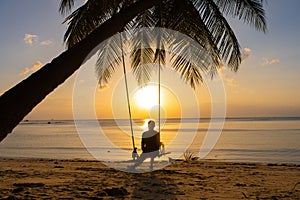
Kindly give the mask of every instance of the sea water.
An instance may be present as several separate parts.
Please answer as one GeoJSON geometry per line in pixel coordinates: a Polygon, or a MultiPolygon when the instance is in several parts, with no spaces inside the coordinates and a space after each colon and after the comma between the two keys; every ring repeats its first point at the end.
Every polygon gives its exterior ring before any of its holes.
{"type": "MultiPolygon", "coordinates": [[[[97,121],[97,128],[92,126],[93,122],[89,120],[83,120],[74,122],[73,120],[35,120],[24,121],[17,126],[0,144],[0,157],[19,158],[36,158],[100,160],[122,161],[131,159],[132,145],[132,135],[133,133],[135,145],[140,153],[141,134],[146,129],[145,120],[134,120],[133,132],[131,132],[129,120],[102,119],[97,121]],[[84,129],[78,129],[78,127],[84,127],[84,129]]],[[[300,164],[300,118],[226,118],[221,134],[213,148],[204,159],[214,159],[224,161],[279,163],[291,163],[300,164]]],[[[161,140],[165,145],[165,151],[169,153],[161,158],[182,158],[182,156],[187,150],[197,155],[207,134],[212,134],[209,128],[211,121],[210,119],[163,119],[161,125],[161,140]]]]}

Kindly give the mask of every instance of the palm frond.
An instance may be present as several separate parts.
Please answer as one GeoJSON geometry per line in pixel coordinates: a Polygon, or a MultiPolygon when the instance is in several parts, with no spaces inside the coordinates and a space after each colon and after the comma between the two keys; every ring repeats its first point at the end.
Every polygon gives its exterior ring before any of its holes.
{"type": "Polygon", "coordinates": [[[214,41],[213,36],[210,31],[206,26],[201,17],[198,11],[194,6],[190,0],[184,0],[186,1],[179,0],[175,0],[173,7],[169,12],[168,16],[169,20],[166,26],[171,29],[178,31],[192,38],[196,42],[211,55],[211,59],[216,67],[220,65],[219,50],[214,41]]]}
{"type": "Polygon", "coordinates": [[[132,26],[131,28],[134,29],[142,28],[147,27],[153,27],[155,24],[155,19],[153,17],[153,9],[148,9],[150,10],[147,10],[143,12],[138,15],[137,16],[133,21],[132,26]]]}
{"type": "Polygon", "coordinates": [[[211,66],[210,56],[208,54],[204,49],[198,46],[195,46],[193,42],[185,40],[183,40],[176,42],[172,47],[172,51],[173,53],[171,55],[172,67],[181,74],[181,78],[187,83],[194,89],[195,89],[196,85],[200,85],[203,81],[202,73],[207,73],[217,68],[213,67],[212,69],[208,66],[211,66]]]}
{"type": "Polygon", "coordinates": [[[153,66],[154,52],[152,48],[151,43],[153,40],[153,36],[150,30],[151,29],[134,29],[137,31],[132,34],[134,34],[132,38],[132,52],[130,56],[131,60],[131,67],[139,85],[143,85],[150,81],[151,75],[151,71],[153,70],[153,66]]]}
{"type": "Polygon", "coordinates": [[[223,13],[227,15],[229,14],[230,15],[244,21],[244,23],[248,24],[255,28],[256,30],[264,32],[267,32],[266,18],[264,9],[263,8],[263,0],[229,0],[225,1],[223,0],[219,0],[215,2],[220,8],[223,13]]]}
{"type": "Polygon", "coordinates": [[[68,23],[68,28],[64,36],[64,40],[69,48],[83,39],[105,21],[110,18],[113,14],[119,11],[125,0],[109,0],[111,1],[105,0],[100,1],[98,0],[90,0],[76,10],[67,17],[63,23],[68,23]]]}
{"type": "Polygon", "coordinates": [[[163,49],[156,49],[154,55],[154,60],[153,62],[158,64],[165,65],[166,61],[166,51],[163,49]]]}
{"type": "Polygon", "coordinates": [[[161,23],[161,16],[157,16],[160,12],[157,11],[160,6],[158,6],[144,12],[137,16],[132,23],[130,27],[136,30],[146,28],[140,33],[136,35],[139,36],[135,38],[133,42],[133,48],[135,49],[132,53],[132,67],[135,73],[139,84],[145,84],[150,80],[151,72],[153,68],[150,63],[156,63],[160,62],[160,64],[165,64],[166,53],[164,49],[166,37],[162,37],[163,33],[157,30],[151,31],[151,28],[157,27],[157,24],[161,23]],[[146,70],[145,73],[142,73],[141,70],[146,70]],[[135,41],[138,40],[142,39],[142,41],[135,41]],[[142,75],[143,77],[137,78],[142,75]]]}
{"type": "Polygon", "coordinates": [[[214,42],[217,46],[219,50],[219,54],[224,62],[228,65],[228,67],[237,72],[239,66],[241,62],[241,51],[239,43],[233,31],[216,4],[210,0],[194,0],[194,4],[200,14],[202,19],[206,25],[212,36],[214,42]]]}
{"type": "MultiPolygon", "coordinates": [[[[189,36],[201,45],[202,49],[206,49],[206,51],[211,53],[211,59],[214,63],[214,65],[211,63],[203,68],[210,68],[212,72],[215,72],[215,67],[220,65],[220,61],[218,49],[209,30],[204,23],[201,18],[198,11],[195,9],[193,4],[188,0],[166,0],[161,2],[161,4],[153,9],[144,13],[136,18],[136,22],[135,27],[138,28],[149,26],[164,27],[178,31],[189,36]]],[[[187,59],[179,56],[173,59],[173,67],[180,72],[185,82],[189,82],[192,87],[201,82],[202,78],[199,72],[198,66],[193,63],[186,63],[187,59]],[[182,68],[178,66],[181,61],[185,61],[184,65],[190,69],[186,71],[182,68]],[[191,81],[187,81],[190,77],[191,81]]],[[[164,49],[168,45],[174,42],[176,43],[172,37],[168,36],[163,37],[159,34],[154,36],[156,44],[155,46],[154,61],[156,64],[159,60],[163,64],[165,63],[166,53],[164,49]]],[[[142,60],[134,57],[133,68],[140,66],[138,62],[142,60]]],[[[135,51],[133,55],[140,57],[142,51],[135,51]]],[[[203,63],[199,64],[203,66],[203,63]]],[[[146,75],[146,79],[148,79],[146,75]]]]}
{"type": "Polygon", "coordinates": [[[166,26],[166,25],[170,19],[169,18],[169,14],[172,9],[174,9],[174,0],[163,0],[153,9],[153,13],[152,17],[155,22],[155,27],[160,27],[165,28],[166,26]]]}
{"type": "Polygon", "coordinates": [[[174,69],[180,73],[181,74],[181,78],[194,89],[195,89],[196,85],[198,85],[203,82],[203,78],[202,77],[201,72],[198,67],[191,62],[180,56],[176,56],[175,60],[174,61],[174,69]]]}
{"type": "Polygon", "coordinates": [[[156,49],[154,55],[154,61],[152,62],[159,64],[165,65],[166,61],[166,50],[171,42],[172,38],[171,33],[170,35],[169,31],[165,31],[164,29],[157,29],[159,30],[155,30],[153,34],[154,34],[154,41],[156,42],[155,49],[156,49]]]}
{"type": "MultiPolygon", "coordinates": [[[[98,83],[99,83],[100,87],[105,86],[109,81],[111,79],[112,75],[115,71],[116,67],[120,65],[122,57],[123,50],[121,49],[123,45],[120,43],[124,41],[117,37],[113,37],[109,39],[104,43],[100,45],[102,45],[100,48],[96,64],[96,73],[99,79],[98,83]]],[[[123,56],[125,56],[124,53],[123,56]]]]}
{"type": "MultiPolygon", "coordinates": [[[[155,63],[166,64],[166,50],[170,48],[172,53],[171,56],[172,66],[180,73],[183,80],[194,88],[203,81],[201,73],[207,73],[212,77],[217,72],[217,68],[225,63],[233,70],[237,71],[241,61],[241,49],[238,41],[232,29],[223,15],[230,15],[239,19],[260,31],[267,32],[265,14],[263,7],[264,0],[161,0],[159,4],[150,9],[143,12],[138,15],[123,28],[130,31],[131,36],[131,66],[138,82],[141,86],[149,81],[155,63]],[[181,41],[182,37],[177,38],[173,35],[163,35],[162,32],[154,33],[151,30],[152,27],[161,27],[177,31],[191,38],[191,41],[181,41]],[[151,29],[142,29],[148,27],[151,29]]],[[[68,23],[68,28],[65,34],[64,40],[69,48],[84,38],[105,21],[123,8],[137,1],[138,0],[89,0],[67,17],[64,23],[68,23]]],[[[120,41],[110,41],[99,52],[96,70],[99,76],[99,84],[106,84],[109,80],[116,67],[120,64],[121,59],[119,55],[122,50],[122,45],[120,48],[120,41]]],[[[64,14],[71,11],[74,6],[74,0],[61,0],[60,7],[60,12],[64,14]]]]}
{"type": "Polygon", "coordinates": [[[131,57],[132,61],[131,67],[139,85],[143,85],[147,84],[150,80],[151,76],[151,73],[153,69],[153,62],[152,64],[153,58],[153,53],[154,53],[152,48],[142,48],[141,45],[139,49],[137,49],[133,50],[131,57]]]}
{"type": "Polygon", "coordinates": [[[74,0],[61,0],[59,8],[59,12],[63,15],[68,13],[71,12],[72,9],[74,5],[74,0]]]}

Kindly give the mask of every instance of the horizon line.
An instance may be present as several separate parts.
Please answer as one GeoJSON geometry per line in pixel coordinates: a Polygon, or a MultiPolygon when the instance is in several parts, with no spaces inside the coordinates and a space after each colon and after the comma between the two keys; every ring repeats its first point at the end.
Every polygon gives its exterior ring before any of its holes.
{"type": "MultiPolygon", "coordinates": [[[[241,117],[224,117],[225,121],[227,119],[260,119],[258,118],[265,119],[274,119],[283,118],[287,118],[291,119],[300,118],[300,116],[243,116],[241,117]]],[[[75,119],[59,119],[51,118],[53,119],[23,119],[22,122],[27,121],[75,121],[75,119]]],[[[213,117],[215,118],[207,117],[187,117],[183,118],[177,117],[170,117],[166,118],[160,118],[163,119],[203,119],[223,119],[223,117],[213,117]]],[[[98,118],[96,119],[97,121],[102,120],[127,120],[130,118],[98,118]]],[[[132,118],[132,120],[142,120],[149,119],[151,118],[132,118]]],[[[94,119],[90,119],[86,118],[88,119],[76,119],[77,120],[83,121],[86,120],[96,120],[94,119]]]]}

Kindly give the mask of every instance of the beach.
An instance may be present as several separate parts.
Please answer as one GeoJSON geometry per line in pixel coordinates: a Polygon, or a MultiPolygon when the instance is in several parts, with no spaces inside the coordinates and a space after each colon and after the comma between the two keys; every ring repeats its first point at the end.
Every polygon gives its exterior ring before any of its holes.
{"type": "Polygon", "coordinates": [[[98,200],[102,199],[197,200],[237,200],[241,199],[266,200],[300,200],[300,69],[299,42],[300,26],[289,21],[300,22],[300,15],[296,15],[300,4],[300,0],[274,1],[269,6],[266,0],[235,1],[143,0],[129,1],[64,0],[56,1],[18,1],[0,0],[1,25],[0,72],[0,200],[49,200],[98,200]]]}
{"type": "MultiPolygon", "coordinates": [[[[173,143],[175,135],[186,137],[196,133],[190,142],[189,150],[197,156],[203,140],[208,131],[209,119],[204,119],[199,123],[197,119],[174,119],[166,121],[162,132],[161,139],[165,144],[166,151],[171,153],[155,159],[154,172],[146,172],[149,165],[148,161],[138,168],[135,174],[121,171],[133,163],[128,162],[131,158],[131,139],[126,133],[130,130],[127,121],[121,121],[117,126],[114,120],[99,120],[103,132],[110,140],[95,139],[99,134],[98,130],[89,135],[100,144],[92,146],[88,144],[84,145],[80,134],[76,131],[74,122],[70,120],[56,121],[27,121],[19,125],[0,145],[0,199],[209,199],[300,199],[300,143],[300,118],[238,118],[236,119],[227,119],[221,135],[216,145],[206,157],[197,161],[185,162],[183,154],[188,145],[182,140],[173,143]],[[99,154],[99,162],[92,153],[99,154]],[[177,130],[180,123],[181,129],[177,130]],[[170,158],[173,163],[168,163],[170,158]]],[[[139,137],[136,137],[136,144],[140,147],[139,137]]],[[[85,120],[81,123],[89,125],[90,121],[85,120]]],[[[137,126],[136,134],[142,132],[137,126]]],[[[142,125],[143,121],[136,123],[142,125]]]]}
{"type": "MultiPolygon", "coordinates": [[[[102,134],[99,130],[99,127],[94,130],[91,126],[92,121],[86,120],[76,123],[81,123],[86,129],[84,133],[80,134],[76,129],[74,120],[52,120],[50,124],[46,120],[26,121],[17,126],[13,133],[9,134],[7,138],[0,143],[0,157],[19,158],[71,159],[90,160],[94,160],[125,161],[131,159],[132,143],[130,128],[128,120],[120,120],[109,119],[98,121],[101,126],[102,134]],[[88,136],[91,140],[83,140],[88,136]]],[[[289,163],[292,164],[300,164],[300,118],[237,118],[233,119],[226,119],[222,133],[213,149],[205,158],[237,162],[289,163]]],[[[203,142],[206,135],[215,134],[214,129],[209,131],[208,128],[211,124],[210,119],[196,119],[168,119],[162,128],[161,133],[161,140],[165,145],[166,152],[172,152],[166,157],[160,158],[167,160],[169,156],[175,159],[181,159],[182,154],[188,149],[197,154],[202,148],[203,142]]],[[[141,127],[144,123],[144,120],[137,120],[134,133],[135,139],[135,143],[138,148],[138,153],[141,153],[140,142],[140,137],[143,130],[141,127]]]]}
{"type": "Polygon", "coordinates": [[[98,161],[43,159],[35,159],[1,158],[0,161],[0,199],[300,199],[300,165],[296,164],[274,164],[231,162],[225,162],[213,160],[197,161],[186,162],[182,160],[178,160],[164,168],[150,173],[130,173],[120,171],[110,168],[98,161]]]}

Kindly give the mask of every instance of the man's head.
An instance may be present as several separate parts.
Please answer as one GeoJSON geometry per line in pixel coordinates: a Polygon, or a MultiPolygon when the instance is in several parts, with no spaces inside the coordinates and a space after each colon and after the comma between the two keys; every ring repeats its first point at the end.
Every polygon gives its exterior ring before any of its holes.
{"type": "Polygon", "coordinates": [[[148,122],[148,126],[149,130],[153,130],[155,126],[155,122],[153,120],[149,120],[148,122]]]}

